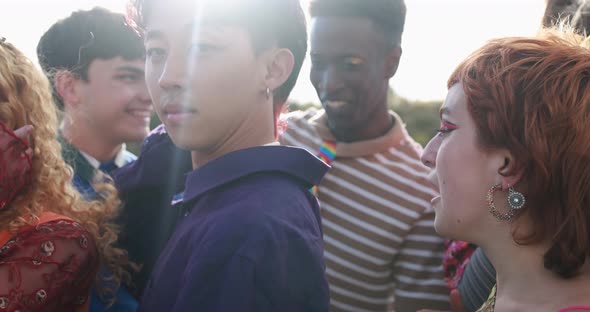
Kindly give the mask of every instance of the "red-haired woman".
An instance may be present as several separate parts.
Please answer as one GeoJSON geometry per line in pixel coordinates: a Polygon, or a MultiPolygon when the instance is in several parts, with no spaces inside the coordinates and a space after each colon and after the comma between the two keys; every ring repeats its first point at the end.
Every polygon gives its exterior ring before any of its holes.
{"type": "Polygon", "coordinates": [[[460,64],[449,80],[449,92],[441,111],[441,129],[425,148],[422,158],[423,163],[434,169],[430,179],[440,188],[440,196],[432,200],[436,212],[435,227],[440,234],[454,239],[472,242],[482,247],[497,271],[497,287],[480,311],[565,311],[590,310],[590,53],[585,39],[569,31],[560,32],[548,30],[534,38],[506,38],[490,41],[460,64]]]}

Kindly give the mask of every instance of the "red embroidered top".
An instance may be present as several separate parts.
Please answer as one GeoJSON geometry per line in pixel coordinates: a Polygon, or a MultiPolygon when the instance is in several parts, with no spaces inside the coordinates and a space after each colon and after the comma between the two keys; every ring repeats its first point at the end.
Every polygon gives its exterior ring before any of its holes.
{"type": "Polygon", "coordinates": [[[98,250],[91,235],[76,221],[62,219],[42,223],[36,226],[25,229],[9,239],[0,249],[0,312],[8,311],[33,312],[39,311],[48,312],[87,311],[89,293],[95,279],[99,264],[98,250]]]}
{"type": "Polygon", "coordinates": [[[477,247],[476,245],[462,241],[452,240],[447,240],[445,243],[445,252],[443,260],[443,268],[445,279],[450,290],[456,289],[462,277],[466,267],[472,255],[477,247]]]}

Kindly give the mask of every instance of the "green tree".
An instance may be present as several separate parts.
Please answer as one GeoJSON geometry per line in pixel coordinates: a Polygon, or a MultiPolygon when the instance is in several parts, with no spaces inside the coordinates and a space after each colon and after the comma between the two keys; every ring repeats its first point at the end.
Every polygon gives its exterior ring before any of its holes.
{"type": "Polygon", "coordinates": [[[442,104],[442,101],[410,101],[395,94],[393,90],[390,88],[388,99],[388,104],[391,109],[401,116],[409,133],[416,141],[424,146],[432,137],[435,133],[435,130],[439,128],[440,124],[439,117],[439,110],[442,104]]]}
{"type": "Polygon", "coordinates": [[[301,103],[297,102],[289,101],[287,105],[288,105],[288,111],[304,111],[313,108],[319,108],[322,106],[318,103],[313,102],[301,103]]]}

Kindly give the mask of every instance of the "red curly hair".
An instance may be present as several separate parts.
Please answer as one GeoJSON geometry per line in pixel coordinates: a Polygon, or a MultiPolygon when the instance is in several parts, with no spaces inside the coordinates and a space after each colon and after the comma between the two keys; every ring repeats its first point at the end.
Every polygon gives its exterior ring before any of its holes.
{"type": "Polygon", "coordinates": [[[467,108],[476,124],[480,146],[485,149],[506,148],[515,156],[516,160],[511,167],[512,173],[519,171],[524,172],[519,186],[527,198],[527,203],[519,215],[529,217],[533,228],[525,234],[513,232],[513,239],[520,244],[531,244],[549,241],[549,248],[544,255],[544,267],[564,278],[574,277],[590,256],[590,52],[587,40],[568,28],[559,30],[545,29],[535,38],[514,37],[492,40],[471,55],[454,71],[448,82],[448,88],[460,82],[466,95],[467,108]]]}

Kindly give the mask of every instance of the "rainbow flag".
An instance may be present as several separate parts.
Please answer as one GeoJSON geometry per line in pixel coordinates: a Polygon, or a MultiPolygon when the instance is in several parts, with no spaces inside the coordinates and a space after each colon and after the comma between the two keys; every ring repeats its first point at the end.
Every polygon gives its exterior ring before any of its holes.
{"type": "MultiPolygon", "coordinates": [[[[318,158],[319,158],[327,164],[330,165],[333,160],[335,159],[336,155],[336,142],[334,141],[324,141],[320,147],[317,154],[318,158]]],[[[310,191],[317,197],[319,189],[317,185],[316,185],[312,187],[310,191]]]]}

